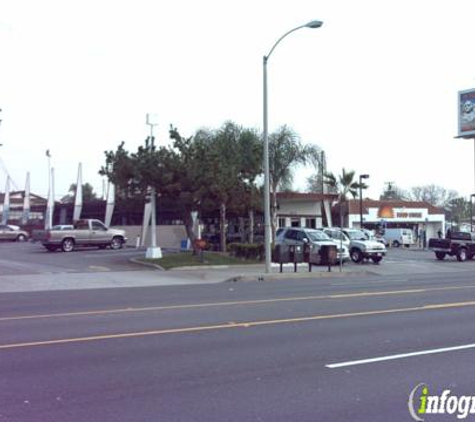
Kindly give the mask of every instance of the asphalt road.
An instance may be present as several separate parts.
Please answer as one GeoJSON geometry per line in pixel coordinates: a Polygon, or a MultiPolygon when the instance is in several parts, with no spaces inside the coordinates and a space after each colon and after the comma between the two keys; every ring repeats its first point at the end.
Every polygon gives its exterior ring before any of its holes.
{"type": "MultiPolygon", "coordinates": [[[[475,281],[468,266],[464,272],[385,276],[362,276],[269,282],[225,283],[218,285],[29,293],[4,293],[0,297],[0,421],[207,421],[409,421],[408,398],[412,389],[423,381],[433,394],[448,388],[455,394],[475,395],[474,368],[475,344],[475,281]],[[467,349],[434,353],[430,351],[469,344],[467,349]],[[426,354],[400,358],[396,356],[415,352],[426,354]],[[356,365],[362,358],[371,360],[356,365]]],[[[457,420],[455,416],[429,415],[424,420],[457,420]]]]}

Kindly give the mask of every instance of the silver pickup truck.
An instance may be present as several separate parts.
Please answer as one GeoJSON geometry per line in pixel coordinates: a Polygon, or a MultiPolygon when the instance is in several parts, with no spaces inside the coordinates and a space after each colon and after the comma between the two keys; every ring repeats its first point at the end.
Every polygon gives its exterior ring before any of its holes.
{"type": "Polygon", "coordinates": [[[109,247],[114,250],[122,248],[127,239],[123,230],[111,229],[104,225],[101,221],[93,219],[82,219],[75,222],[73,229],[45,230],[41,230],[33,232],[33,241],[40,241],[45,248],[49,251],[55,251],[60,248],[65,252],[72,252],[76,247],[83,246],[96,246],[102,249],[109,247]]]}

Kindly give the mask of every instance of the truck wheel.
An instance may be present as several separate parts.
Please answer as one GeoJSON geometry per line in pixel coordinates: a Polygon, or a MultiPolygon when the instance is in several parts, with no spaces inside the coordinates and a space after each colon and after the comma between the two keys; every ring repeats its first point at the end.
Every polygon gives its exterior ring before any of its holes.
{"type": "Polygon", "coordinates": [[[440,260],[444,260],[444,259],[446,255],[446,253],[444,252],[436,251],[435,254],[437,259],[440,260]]]}
{"type": "Polygon", "coordinates": [[[463,247],[459,249],[457,253],[457,260],[461,262],[466,261],[467,259],[467,249],[463,247]]]}
{"type": "Polygon", "coordinates": [[[375,264],[379,264],[379,263],[382,259],[382,257],[373,257],[371,258],[372,260],[375,264]]]}
{"type": "Polygon", "coordinates": [[[360,250],[356,249],[353,249],[351,252],[351,257],[352,261],[356,263],[360,263],[363,259],[363,256],[360,250]]]}
{"type": "Polygon", "coordinates": [[[394,241],[393,242],[393,246],[396,247],[400,247],[400,242],[396,240],[394,241]]]}
{"type": "Polygon", "coordinates": [[[112,240],[110,245],[111,249],[116,250],[121,249],[123,245],[123,239],[119,237],[114,237],[112,240]]]}
{"type": "Polygon", "coordinates": [[[27,240],[25,235],[23,234],[19,234],[16,239],[17,242],[23,242],[27,240]]]}
{"type": "Polygon", "coordinates": [[[74,240],[70,238],[67,238],[62,241],[61,247],[64,253],[65,252],[71,252],[74,250],[75,244],[74,240]]]}

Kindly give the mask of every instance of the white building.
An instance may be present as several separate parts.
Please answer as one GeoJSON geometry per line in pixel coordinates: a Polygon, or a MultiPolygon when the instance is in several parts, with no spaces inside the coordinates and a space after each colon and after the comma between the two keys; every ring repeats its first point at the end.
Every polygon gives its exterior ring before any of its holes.
{"type": "Polygon", "coordinates": [[[277,227],[302,227],[317,228],[329,225],[332,226],[331,205],[338,195],[330,194],[326,194],[291,192],[277,192],[277,227]]]}
{"type": "MultiPolygon", "coordinates": [[[[433,237],[437,237],[439,229],[444,235],[446,230],[445,223],[445,217],[443,209],[432,205],[426,202],[414,201],[390,200],[376,200],[364,199],[362,202],[362,207],[363,227],[370,229],[375,229],[381,226],[389,228],[405,228],[412,229],[416,235],[425,230],[427,239],[433,237]]],[[[346,224],[350,227],[360,227],[360,200],[348,200],[346,209],[347,215],[346,224]]]]}

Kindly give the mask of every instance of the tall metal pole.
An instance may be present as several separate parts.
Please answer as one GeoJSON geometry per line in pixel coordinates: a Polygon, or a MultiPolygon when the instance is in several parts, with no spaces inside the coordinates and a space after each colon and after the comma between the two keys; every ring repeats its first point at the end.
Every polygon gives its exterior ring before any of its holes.
{"type": "Polygon", "coordinates": [[[270,185],[269,162],[268,120],[268,108],[267,69],[267,63],[270,56],[276,47],[286,36],[295,31],[304,27],[311,28],[319,28],[324,22],[314,20],[302,25],[292,29],[280,37],[273,46],[267,55],[263,56],[263,145],[264,173],[264,225],[265,233],[264,237],[265,255],[265,269],[266,273],[271,273],[271,227],[270,204],[270,185]]]}
{"type": "Polygon", "coordinates": [[[360,205],[359,203],[360,213],[360,229],[364,228],[363,227],[363,219],[362,210],[363,206],[362,201],[362,190],[361,179],[361,175],[360,177],[359,195],[359,199],[360,205]]]}
{"type": "MultiPolygon", "coordinates": [[[[152,248],[156,248],[156,193],[155,188],[152,184],[151,191],[151,204],[152,208],[151,219],[151,246],[152,248]]],[[[154,148],[154,144],[153,129],[154,125],[149,123],[150,127],[150,139],[151,151],[153,152],[154,148]]]]}
{"type": "Polygon", "coordinates": [[[473,204],[472,199],[474,195],[475,194],[471,194],[470,197],[470,232],[473,232],[473,204]]]}
{"type": "MultiPolygon", "coordinates": [[[[151,197],[150,201],[151,209],[151,244],[146,253],[146,258],[153,259],[161,258],[162,256],[160,247],[157,247],[156,230],[156,191],[155,186],[151,185],[150,192],[151,197]]],[[[153,153],[154,149],[154,143],[153,128],[157,123],[154,115],[147,114],[147,118],[146,122],[150,127],[150,149],[153,153]]]]}
{"type": "Polygon", "coordinates": [[[364,174],[359,176],[359,189],[360,211],[360,229],[364,228],[363,227],[363,217],[362,212],[363,208],[362,191],[363,187],[362,186],[362,179],[366,179],[370,177],[369,176],[368,174],[364,174]]]}
{"type": "Polygon", "coordinates": [[[265,269],[266,273],[271,273],[271,244],[270,201],[270,183],[269,160],[268,124],[268,112],[267,73],[267,65],[268,57],[264,55],[263,60],[263,133],[264,153],[263,151],[264,159],[264,224],[265,234],[264,238],[265,250],[265,269]]]}

